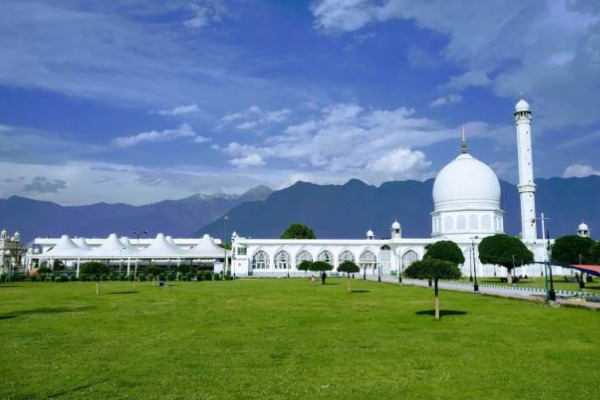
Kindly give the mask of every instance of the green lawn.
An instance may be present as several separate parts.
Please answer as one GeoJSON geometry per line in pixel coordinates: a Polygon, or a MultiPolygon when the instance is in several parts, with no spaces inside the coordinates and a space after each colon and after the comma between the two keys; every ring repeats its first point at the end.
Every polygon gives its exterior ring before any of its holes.
{"type": "Polygon", "coordinates": [[[0,285],[0,398],[205,399],[482,399],[550,399],[597,398],[600,369],[599,345],[600,312],[581,308],[551,308],[542,303],[457,292],[441,291],[443,318],[437,323],[432,316],[433,301],[431,289],[353,280],[354,293],[348,293],[343,279],[332,279],[328,286],[314,285],[302,279],[258,279],[220,282],[176,283],[164,289],[138,282],[135,294],[126,282],[102,282],[100,295],[96,297],[94,283],[16,283],[0,285]]]}

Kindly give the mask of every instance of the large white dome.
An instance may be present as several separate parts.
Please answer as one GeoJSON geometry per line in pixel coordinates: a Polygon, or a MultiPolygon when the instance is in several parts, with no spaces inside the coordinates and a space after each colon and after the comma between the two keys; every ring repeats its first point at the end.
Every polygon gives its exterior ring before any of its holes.
{"type": "Polygon", "coordinates": [[[436,211],[475,209],[499,209],[501,189],[498,178],[489,166],[464,152],[444,167],[437,175],[433,188],[433,198],[436,211]]]}

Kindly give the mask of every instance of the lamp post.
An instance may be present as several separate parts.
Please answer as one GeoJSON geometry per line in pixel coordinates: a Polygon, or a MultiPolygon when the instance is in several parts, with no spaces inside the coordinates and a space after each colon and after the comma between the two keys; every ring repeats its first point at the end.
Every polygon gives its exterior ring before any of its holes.
{"type": "Polygon", "coordinates": [[[223,241],[222,239],[224,251],[223,272],[223,278],[224,280],[227,272],[227,240],[226,242],[227,234],[227,229],[228,217],[226,214],[223,219],[223,241]]]}
{"type": "Polygon", "coordinates": [[[403,264],[403,259],[401,256],[399,261],[398,276],[398,283],[401,284],[402,282],[403,264]]]}
{"type": "Polygon", "coordinates": [[[551,260],[551,255],[550,236],[549,231],[546,231],[548,262],[548,272],[547,277],[549,280],[550,285],[550,289],[548,292],[547,299],[550,301],[556,301],[556,294],[553,285],[553,280],[551,260]]]}
{"type": "Polygon", "coordinates": [[[135,290],[135,281],[137,278],[138,265],[139,261],[140,240],[141,235],[147,235],[148,231],[146,230],[142,230],[144,231],[133,231],[133,233],[136,237],[137,241],[136,250],[136,260],[134,269],[133,286],[133,290],[135,290]]]}
{"type": "Polygon", "coordinates": [[[476,261],[475,250],[474,241],[478,239],[478,236],[474,236],[470,238],[471,240],[472,265],[474,282],[473,288],[475,293],[479,292],[479,287],[477,282],[476,269],[476,264],[475,266],[476,261]]]}

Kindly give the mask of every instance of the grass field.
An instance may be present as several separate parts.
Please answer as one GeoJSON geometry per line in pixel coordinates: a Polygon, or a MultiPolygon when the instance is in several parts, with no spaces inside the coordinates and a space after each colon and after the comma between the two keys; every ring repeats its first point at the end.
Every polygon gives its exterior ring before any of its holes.
{"type": "Polygon", "coordinates": [[[432,290],[357,280],[349,294],[343,280],[332,279],[325,287],[299,279],[259,279],[220,282],[176,283],[164,289],[138,282],[135,294],[127,282],[102,282],[100,296],[95,296],[95,283],[17,283],[0,285],[0,398],[17,399],[31,398],[228,399],[406,399],[422,398],[551,399],[597,398],[600,369],[599,345],[600,311],[578,308],[551,308],[542,303],[457,292],[441,291],[443,318],[437,323],[432,316],[432,290]]]}
{"type": "MultiPolygon", "coordinates": [[[[584,289],[580,290],[579,285],[580,284],[571,280],[565,282],[563,276],[559,276],[553,278],[553,285],[556,290],[562,290],[576,292],[582,291],[586,293],[596,294],[600,294],[600,278],[595,277],[594,282],[586,283],[584,289]]],[[[545,288],[545,281],[543,277],[534,278],[530,277],[527,279],[523,279],[515,286],[522,287],[541,288],[545,288]]],[[[478,279],[479,284],[510,286],[514,285],[506,283],[501,283],[499,278],[486,277],[478,279]]]]}

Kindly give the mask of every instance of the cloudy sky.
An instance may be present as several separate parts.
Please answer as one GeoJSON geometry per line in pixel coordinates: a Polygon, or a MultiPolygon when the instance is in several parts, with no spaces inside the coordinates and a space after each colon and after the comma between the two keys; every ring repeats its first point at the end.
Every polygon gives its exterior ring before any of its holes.
{"type": "Polygon", "coordinates": [[[460,152],[461,126],[465,127],[470,153],[489,164],[503,180],[517,182],[516,144],[512,113],[521,94],[530,102],[533,111],[534,159],[536,177],[600,175],[600,1],[539,0],[431,1],[381,0],[189,0],[51,1],[5,0],[0,3],[0,198],[16,195],[68,204],[86,204],[103,201],[142,204],[199,193],[239,193],[263,183],[277,190],[300,180],[318,183],[342,183],[353,177],[377,185],[387,180],[428,179],[460,152]]]}

